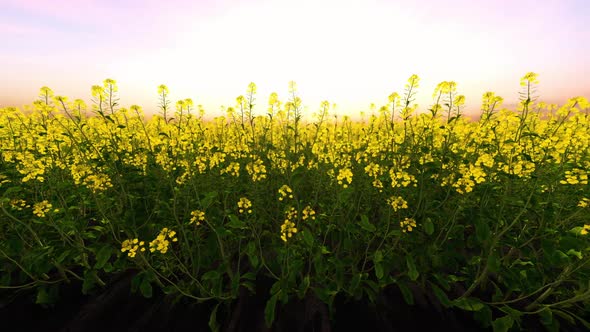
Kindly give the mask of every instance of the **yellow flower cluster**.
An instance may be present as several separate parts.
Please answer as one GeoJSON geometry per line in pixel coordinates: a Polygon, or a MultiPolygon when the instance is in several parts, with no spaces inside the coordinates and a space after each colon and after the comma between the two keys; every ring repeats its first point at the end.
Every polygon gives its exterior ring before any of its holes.
{"type": "Polygon", "coordinates": [[[403,232],[410,232],[416,227],[416,223],[414,219],[412,218],[405,218],[404,220],[400,222],[400,227],[401,227],[403,232]]]}
{"type": "Polygon", "coordinates": [[[573,170],[565,172],[565,180],[561,180],[560,183],[563,184],[577,185],[578,184],[588,184],[588,175],[584,170],[578,169],[573,169],[573,170]]]}
{"type": "Polygon", "coordinates": [[[230,163],[226,168],[221,170],[221,174],[228,174],[235,177],[239,177],[240,165],[239,163],[235,162],[230,162],[230,163]]]}
{"type": "Polygon", "coordinates": [[[577,206],[580,207],[584,208],[589,206],[590,204],[590,199],[583,197],[585,198],[582,198],[579,202],[577,206]]]}
{"type": "Polygon", "coordinates": [[[406,209],[408,208],[407,201],[402,198],[404,197],[398,196],[396,197],[392,197],[388,199],[388,202],[392,207],[394,211],[397,211],[401,209],[406,209]]]}
{"type": "Polygon", "coordinates": [[[47,200],[43,200],[42,202],[35,203],[33,206],[33,213],[37,216],[42,218],[46,216],[46,213],[48,213],[52,207],[52,203],[51,205],[47,200]]]}
{"type": "Polygon", "coordinates": [[[134,239],[128,239],[123,241],[122,243],[121,252],[128,252],[127,255],[132,258],[136,256],[138,250],[142,252],[146,250],[144,244],[145,246],[145,241],[140,241],[136,238],[134,239]]]}
{"type": "Polygon", "coordinates": [[[375,163],[371,162],[364,168],[366,174],[374,178],[375,178],[381,174],[381,169],[380,165],[375,163]]]}
{"type": "Polygon", "coordinates": [[[243,197],[241,198],[240,198],[237,204],[238,205],[239,213],[243,213],[246,212],[248,213],[252,213],[251,206],[252,208],[252,204],[251,202],[248,198],[244,197],[243,197]]]}
{"type": "Polygon", "coordinates": [[[8,177],[4,175],[0,175],[0,188],[3,184],[8,183],[12,182],[11,181],[8,177]]]}
{"type": "Polygon", "coordinates": [[[343,188],[346,188],[351,184],[352,180],[353,174],[350,168],[344,168],[339,170],[339,172],[337,176],[337,180],[339,185],[342,185],[343,188]]]}
{"type": "Polygon", "coordinates": [[[19,199],[12,199],[9,204],[10,204],[11,208],[22,212],[23,208],[27,208],[31,206],[27,204],[25,200],[19,199]]]}
{"type": "Polygon", "coordinates": [[[290,207],[285,213],[286,216],[284,222],[281,226],[281,239],[285,242],[287,242],[287,239],[292,237],[292,235],[298,231],[295,224],[294,220],[298,219],[297,218],[297,212],[294,207],[290,207]]]}
{"type": "Polygon", "coordinates": [[[191,212],[191,218],[189,224],[191,224],[195,223],[197,226],[201,224],[202,221],[205,221],[205,214],[203,211],[199,210],[195,210],[191,212]]]}
{"type": "Polygon", "coordinates": [[[76,164],[78,163],[70,165],[70,171],[75,184],[81,184],[92,190],[94,192],[104,191],[113,186],[108,175],[95,173],[96,168],[83,164],[76,164]]]}
{"type": "Polygon", "coordinates": [[[462,175],[453,185],[457,192],[462,194],[467,193],[472,191],[476,183],[479,184],[484,183],[486,174],[481,167],[470,165],[468,167],[464,165],[460,165],[459,169],[459,173],[462,175]]]}
{"type": "Polygon", "coordinates": [[[316,212],[309,206],[307,206],[303,209],[302,214],[302,220],[306,220],[308,219],[315,220],[316,218],[315,216],[316,212]]]}
{"type": "Polygon", "coordinates": [[[164,254],[169,250],[170,241],[177,242],[178,240],[176,236],[176,232],[167,228],[163,228],[155,239],[149,243],[150,251],[151,252],[159,251],[160,253],[164,254]]]}
{"type": "Polygon", "coordinates": [[[580,232],[581,235],[587,235],[590,231],[590,225],[585,224],[580,232]]]}
{"type": "Polygon", "coordinates": [[[34,179],[40,182],[44,182],[45,179],[43,175],[45,174],[46,164],[42,159],[36,159],[34,155],[30,153],[19,153],[15,156],[18,162],[18,172],[24,175],[22,182],[26,182],[34,179]]]}
{"type": "Polygon", "coordinates": [[[283,199],[289,197],[287,198],[292,199],[293,197],[292,190],[288,185],[284,185],[280,187],[278,191],[279,195],[278,201],[283,201],[283,199]]]}
{"type": "Polygon", "coordinates": [[[383,183],[378,179],[375,179],[372,183],[373,187],[377,188],[380,191],[378,192],[383,192],[383,190],[382,190],[384,186],[383,187],[383,183]]]}
{"type": "Polygon", "coordinates": [[[262,160],[258,159],[252,162],[251,162],[246,165],[246,169],[249,174],[251,177],[253,182],[259,181],[265,179],[266,177],[266,168],[262,160]]]}
{"type": "Polygon", "coordinates": [[[414,186],[415,188],[417,185],[417,181],[414,176],[404,171],[396,171],[392,167],[389,172],[390,177],[392,182],[391,181],[391,185],[393,188],[400,187],[406,187],[410,185],[414,186]]]}

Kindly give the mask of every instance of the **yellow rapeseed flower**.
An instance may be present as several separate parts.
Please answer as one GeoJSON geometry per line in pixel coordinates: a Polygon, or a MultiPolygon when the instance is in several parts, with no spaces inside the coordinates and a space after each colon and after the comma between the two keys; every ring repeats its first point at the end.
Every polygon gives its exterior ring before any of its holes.
{"type": "Polygon", "coordinates": [[[308,219],[315,220],[316,218],[315,216],[316,212],[309,206],[307,206],[303,209],[302,214],[302,220],[306,220],[308,219]]]}
{"type": "Polygon", "coordinates": [[[238,205],[239,213],[245,213],[243,212],[252,213],[252,211],[250,208],[252,207],[252,203],[251,202],[248,198],[244,197],[240,198],[237,204],[238,205]]]}
{"type": "Polygon", "coordinates": [[[388,202],[392,207],[394,211],[397,211],[401,209],[406,209],[408,208],[407,201],[402,198],[404,197],[398,196],[396,197],[392,197],[388,199],[388,202]]]}
{"type": "Polygon", "coordinates": [[[10,204],[11,208],[19,211],[23,210],[23,208],[27,207],[27,208],[31,206],[27,204],[25,200],[19,199],[12,199],[9,204],[10,204]]]}
{"type": "Polygon", "coordinates": [[[403,232],[406,233],[406,232],[410,232],[416,227],[416,223],[414,219],[412,218],[405,218],[404,220],[400,222],[400,227],[401,227],[403,232]]]}
{"type": "Polygon", "coordinates": [[[195,223],[197,226],[201,224],[202,221],[205,221],[205,214],[203,211],[199,210],[195,210],[191,212],[191,218],[189,224],[191,224],[195,223]]]}
{"type": "Polygon", "coordinates": [[[352,171],[348,168],[343,168],[345,169],[340,169],[338,174],[337,177],[338,184],[342,186],[343,188],[347,188],[350,183],[351,185],[353,175],[352,171]]]}
{"type": "Polygon", "coordinates": [[[128,252],[128,257],[133,258],[136,256],[138,250],[142,252],[146,250],[144,244],[145,246],[145,241],[140,241],[136,238],[134,239],[128,239],[123,241],[122,243],[121,252],[128,252]]]}
{"type": "Polygon", "coordinates": [[[176,232],[167,228],[163,228],[153,241],[149,242],[150,252],[160,251],[160,253],[165,254],[169,248],[170,242],[177,242],[178,240],[176,236],[176,232]]]}
{"type": "Polygon", "coordinates": [[[46,216],[46,212],[47,213],[51,210],[52,206],[47,200],[43,200],[42,202],[35,203],[33,206],[33,213],[37,216],[42,218],[46,216]]]}
{"type": "Polygon", "coordinates": [[[279,196],[278,200],[282,202],[284,198],[288,198],[292,199],[293,198],[292,189],[287,185],[282,185],[278,190],[279,196]]]}

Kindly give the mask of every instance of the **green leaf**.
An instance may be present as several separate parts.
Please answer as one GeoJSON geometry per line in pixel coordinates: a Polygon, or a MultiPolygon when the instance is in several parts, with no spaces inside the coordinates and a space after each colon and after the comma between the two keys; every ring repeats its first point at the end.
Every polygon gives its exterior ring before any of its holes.
{"type": "Polygon", "coordinates": [[[365,215],[361,215],[361,220],[359,224],[361,227],[363,229],[371,233],[376,231],[376,227],[372,224],[369,221],[368,217],[365,215]]]}
{"type": "Polygon", "coordinates": [[[203,210],[207,210],[211,205],[218,195],[218,193],[217,191],[214,191],[207,193],[203,199],[201,201],[201,205],[203,209],[203,210]]]}
{"type": "Polygon", "coordinates": [[[434,225],[431,219],[432,218],[426,218],[423,224],[424,229],[427,235],[432,235],[434,232],[434,225]]]}
{"type": "Polygon", "coordinates": [[[303,279],[300,285],[299,290],[299,297],[302,298],[305,296],[310,285],[310,279],[309,275],[306,275],[303,279]]]}
{"type": "Polygon", "coordinates": [[[354,292],[358,287],[360,283],[362,276],[362,274],[360,273],[356,274],[355,274],[351,280],[351,285],[350,287],[352,292],[354,292]]]}
{"type": "Polygon", "coordinates": [[[210,316],[208,324],[209,327],[212,332],[218,332],[219,330],[219,326],[217,322],[217,316],[216,318],[218,308],[220,304],[221,303],[217,303],[213,309],[210,316]]]}
{"type": "Polygon", "coordinates": [[[275,295],[280,292],[282,285],[281,280],[277,280],[271,287],[270,293],[273,295],[275,295]]]}
{"type": "Polygon", "coordinates": [[[114,271],[115,267],[114,269],[113,263],[112,265],[109,261],[108,263],[106,263],[103,267],[104,272],[110,273],[110,272],[114,271]]]}
{"type": "MultiPolygon", "coordinates": [[[[588,330],[590,330],[590,322],[589,322],[585,319],[575,314],[570,312],[570,314],[574,317],[588,330]]],[[[554,312],[556,311],[555,309],[554,312]]]]}
{"type": "Polygon", "coordinates": [[[445,292],[436,285],[432,283],[431,282],[432,289],[435,295],[441,304],[446,308],[448,308],[452,306],[451,302],[448,298],[445,292]]]}
{"type": "Polygon", "coordinates": [[[143,279],[144,275],[143,277],[144,273],[143,272],[139,272],[132,278],[131,283],[131,290],[132,292],[136,292],[139,287],[140,284],[143,279]]]}
{"type": "Polygon", "coordinates": [[[85,295],[93,288],[96,282],[97,274],[96,270],[89,270],[85,271],[84,276],[82,287],[82,293],[85,295]]]}
{"type": "Polygon", "coordinates": [[[253,295],[256,292],[254,283],[253,283],[249,281],[245,281],[241,283],[241,285],[247,288],[253,295]]]}
{"type": "Polygon", "coordinates": [[[227,226],[231,228],[242,229],[243,229],[247,228],[245,223],[239,219],[236,215],[231,214],[228,216],[230,220],[231,221],[227,223],[227,226]]]}
{"type": "Polygon", "coordinates": [[[255,281],[256,279],[256,275],[252,272],[248,272],[241,275],[241,279],[251,280],[255,281]]]}
{"type": "Polygon", "coordinates": [[[466,298],[464,298],[458,299],[453,301],[453,305],[456,307],[460,308],[467,311],[478,311],[484,308],[485,305],[478,300],[478,299],[470,297],[466,298]]]}
{"type": "Polygon", "coordinates": [[[253,268],[254,266],[254,268],[258,267],[260,261],[257,255],[249,255],[248,257],[253,268]]]}
{"type": "Polygon", "coordinates": [[[513,318],[509,315],[499,318],[495,319],[492,323],[493,331],[496,332],[506,332],[513,326],[514,322],[513,318]]]}
{"type": "Polygon", "coordinates": [[[490,228],[488,224],[483,220],[481,219],[477,219],[475,223],[476,232],[476,236],[477,240],[481,243],[483,243],[489,239],[490,237],[490,228]]]}
{"type": "Polygon", "coordinates": [[[481,325],[483,328],[487,328],[491,325],[492,319],[492,312],[488,305],[484,306],[483,309],[475,312],[474,313],[474,319],[478,321],[481,325]]]}
{"type": "Polygon", "coordinates": [[[220,273],[214,269],[203,274],[201,278],[203,281],[206,280],[216,280],[220,278],[220,273]]]}
{"type": "Polygon", "coordinates": [[[487,266],[490,272],[497,273],[499,270],[501,266],[501,262],[496,252],[494,252],[490,254],[490,255],[487,262],[487,266]]]}
{"type": "Polygon", "coordinates": [[[150,281],[145,278],[144,278],[141,283],[139,287],[141,294],[146,298],[151,298],[152,296],[152,287],[150,281]]]}
{"type": "Polygon", "coordinates": [[[549,255],[551,256],[552,264],[556,265],[565,264],[569,263],[570,259],[569,256],[562,251],[560,250],[555,250],[549,255]]]}
{"type": "Polygon", "coordinates": [[[48,292],[47,287],[39,287],[37,291],[37,294],[35,303],[38,304],[51,304],[55,303],[57,299],[57,295],[55,291],[49,291],[48,292]]]}
{"type": "Polygon", "coordinates": [[[501,307],[500,306],[500,310],[510,315],[513,319],[520,320],[520,318],[524,313],[509,306],[505,305],[501,307]]]}
{"type": "Polygon", "coordinates": [[[511,264],[511,268],[518,264],[518,265],[523,266],[535,266],[533,265],[535,264],[530,261],[523,261],[519,259],[517,259],[511,264]]]}
{"type": "Polygon", "coordinates": [[[61,264],[67,257],[71,252],[72,251],[67,250],[63,252],[56,259],[56,263],[61,264]]]}
{"type": "Polygon", "coordinates": [[[314,242],[314,238],[311,232],[306,228],[301,232],[302,234],[303,242],[304,242],[306,246],[310,248],[313,247],[314,242]]]}
{"type": "Polygon", "coordinates": [[[569,314],[561,310],[555,309],[554,310],[553,308],[552,313],[562,318],[572,325],[576,325],[575,319],[569,314]]]}
{"type": "Polygon", "coordinates": [[[376,250],[378,251],[375,251],[373,259],[374,263],[379,263],[383,261],[383,254],[381,250],[376,250]]]}
{"type": "Polygon", "coordinates": [[[381,280],[383,277],[384,273],[382,265],[380,263],[376,263],[374,266],[375,270],[375,274],[378,280],[381,280]]]}
{"type": "Polygon", "coordinates": [[[341,190],[338,194],[338,201],[343,203],[347,203],[349,201],[350,197],[353,193],[350,186],[348,188],[341,190]]]}
{"type": "Polygon", "coordinates": [[[401,292],[405,302],[409,305],[414,305],[414,299],[412,291],[402,282],[398,282],[397,284],[401,292]]]}
{"type": "Polygon", "coordinates": [[[581,252],[579,251],[573,250],[575,249],[570,249],[567,253],[567,255],[572,256],[574,256],[578,258],[578,259],[582,259],[583,257],[581,252]]]}
{"type": "Polygon", "coordinates": [[[440,286],[446,291],[450,291],[450,285],[448,281],[445,277],[452,279],[453,276],[454,278],[454,275],[451,275],[443,276],[439,274],[435,274],[433,275],[440,286]]]}
{"type": "Polygon", "coordinates": [[[539,313],[541,323],[546,326],[551,326],[553,321],[553,317],[552,312],[550,308],[545,308],[545,309],[539,312],[538,315],[539,313]]]}
{"type": "Polygon", "coordinates": [[[253,267],[255,268],[257,267],[259,263],[259,259],[257,255],[256,244],[252,241],[251,241],[247,244],[245,252],[248,256],[250,262],[253,267]]]}
{"type": "Polygon", "coordinates": [[[274,294],[276,295],[271,296],[269,300],[267,301],[264,312],[265,314],[265,319],[266,327],[270,329],[275,318],[275,311],[276,303],[278,298],[278,294],[274,294]]]}
{"type": "Polygon", "coordinates": [[[415,263],[412,256],[411,255],[407,255],[406,258],[406,262],[408,270],[408,275],[411,280],[414,281],[418,278],[419,274],[419,273],[416,268],[415,263]]]}
{"type": "Polygon", "coordinates": [[[105,245],[100,249],[96,255],[96,261],[95,268],[97,269],[101,269],[106,263],[110,258],[113,250],[113,248],[107,245],[105,245]]]}

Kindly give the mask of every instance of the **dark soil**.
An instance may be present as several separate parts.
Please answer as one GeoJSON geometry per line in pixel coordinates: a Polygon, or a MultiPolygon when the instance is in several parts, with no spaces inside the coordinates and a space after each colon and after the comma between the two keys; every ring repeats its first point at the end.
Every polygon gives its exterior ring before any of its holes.
{"type": "MultiPolygon", "coordinates": [[[[277,304],[275,323],[271,329],[266,328],[264,322],[264,309],[271,284],[270,280],[258,280],[255,296],[243,289],[238,299],[228,306],[220,305],[217,316],[221,331],[264,331],[291,332],[316,331],[320,332],[337,331],[418,331],[435,329],[439,331],[485,331],[468,312],[444,309],[433,296],[415,291],[416,304],[408,307],[396,286],[384,290],[373,305],[366,300],[346,300],[342,295],[334,299],[334,316],[330,319],[327,306],[312,296],[283,305],[277,304]]],[[[176,301],[171,297],[155,290],[151,299],[130,292],[132,272],[117,277],[98,293],[91,295],[81,295],[81,283],[71,283],[60,288],[59,301],[56,305],[44,306],[34,304],[35,293],[23,294],[9,303],[0,302],[0,318],[3,326],[17,326],[23,331],[125,331],[209,331],[208,322],[214,305],[211,301],[199,304],[182,299],[176,301]]],[[[533,331],[544,331],[543,326],[533,320],[525,320],[522,328],[533,331]]],[[[581,331],[583,330],[561,322],[562,331],[581,331]]]]}

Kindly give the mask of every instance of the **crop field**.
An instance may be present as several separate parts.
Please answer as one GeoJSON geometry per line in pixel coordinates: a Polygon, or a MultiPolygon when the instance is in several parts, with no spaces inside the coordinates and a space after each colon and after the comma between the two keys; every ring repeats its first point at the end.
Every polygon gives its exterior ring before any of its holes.
{"type": "Polygon", "coordinates": [[[397,288],[408,306],[416,305],[418,294],[431,294],[441,308],[463,310],[481,326],[495,331],[522,330],[531,316],[550,332],[574,326],[590,329],[590,186],[590,103],[583,97],[574,97],[560,107],[536,101],[537,74],[529,73],[521,79],[521,101],[514,111],[502,107],[503,98],[489,91],[483,94],[481,113],[474,121],[463,114],[465,98],[457,92],[455,82],[440,82],[433,94],[433,106],[421,112],[412,101],[421,81],[415,74],[408,79],[403,92],[390,94],[388,104],[355,118],[339,115],[326,100],[311,114],[303,114],[302,100],[293,81],[284,101],[275,92],[263,103],[252,83],[223,116],[209,118],[188,99],[171,102],[165,84],[158,87],[160,113],[147,119],[140,106],[120,107],[116,81],[108,79],[92,88],[93,106],[55,94],[46,86],[29,109],[2,108],[0,114],[0,294],[7,299],[24,290],[33,291],[36,304],[49,305],[59,299],[59,288],[75,279],[81,283],[81,294],[95,294],[118,274],[136,270],[130,289],[148,298],[158,291],[197,303],[211,303],[209,327],[216,331],[243,293],[254,293],[261,278],[272,280],[264,305],[264,322],[269,328],[284,311],[285,305],[295,300],[314,298],[319,304],[316,312],[332,319],[334,298],[365,299],[374,303],[385,288],[397,288]]]}

